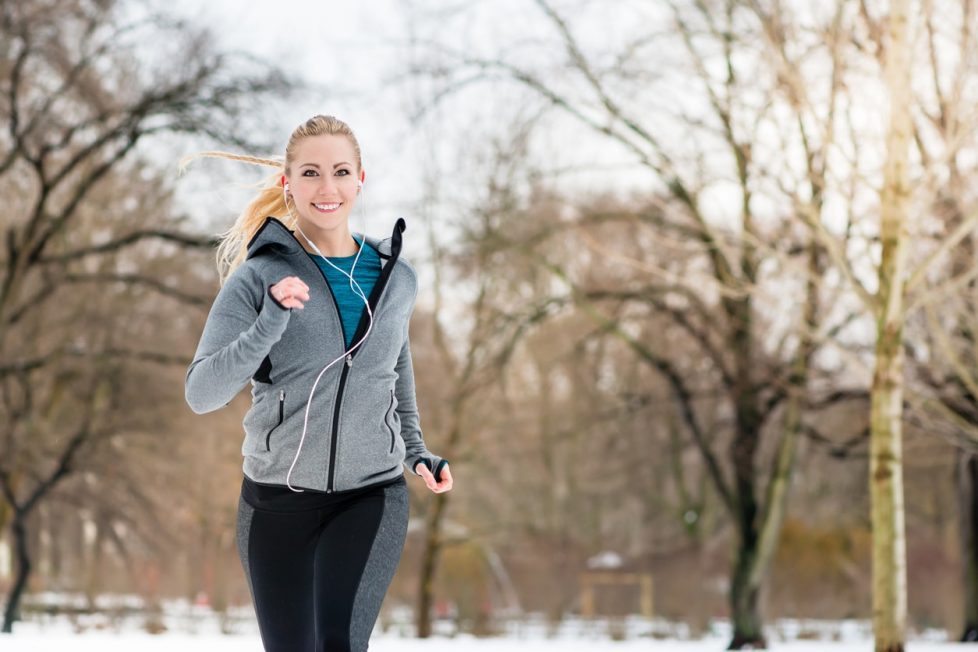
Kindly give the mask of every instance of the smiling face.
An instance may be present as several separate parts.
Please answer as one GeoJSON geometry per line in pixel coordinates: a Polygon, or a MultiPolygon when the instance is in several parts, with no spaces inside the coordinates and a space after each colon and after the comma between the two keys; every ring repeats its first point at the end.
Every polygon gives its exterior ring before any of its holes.
{"type": "Polygon", "coordinates": [[[348,218],[357,197],[360,171],[354,146],[345,135],[321,135],[307,137],[297,144],[288,180],[300,227],[304,230],[323,231],[348,230],[348,218]]]}

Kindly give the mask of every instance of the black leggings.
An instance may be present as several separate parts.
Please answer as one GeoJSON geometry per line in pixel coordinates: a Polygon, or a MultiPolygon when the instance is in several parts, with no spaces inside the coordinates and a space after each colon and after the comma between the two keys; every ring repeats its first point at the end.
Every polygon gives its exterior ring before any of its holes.
{"type": "Polygon", "coordinates": [[[334,494],[293,494],[285,488],[269,499],[269,488],[260,487],[261,493],[246,481],[239,504],[237,528],[238,549],[253,598],[263,644],[266,652],[360,652],[366,649],[383,600],[398,565],[404,545],[408,519],[408,493],[403,475],[387,485],[334,494]]]}

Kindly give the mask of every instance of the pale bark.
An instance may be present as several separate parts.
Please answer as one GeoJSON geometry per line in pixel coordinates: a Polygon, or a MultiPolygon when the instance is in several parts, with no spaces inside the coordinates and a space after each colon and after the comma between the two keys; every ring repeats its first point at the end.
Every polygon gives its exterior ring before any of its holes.
{"type": "Polygon", "coordinates": [[[871,395],[870,489],[873,538],[873,625],[876,652],[902,652],[906,627],[907,597],[906,550],[902,467],[903,369],[904,360],[903,327],[906,314],[904,302],[907,276],[907,248],[906,227],[909,204],[908,160],[912,126],[910,112],[910,54],[908,22],[911,14],[908,0],[894,0],[890,6],[889,29],[890,37],[885,66],[885,75],[890,101],[890,117],[887,135],[887,154],[881,200],[881,260],[878,272],[879,277],[876,358],[871,395]]]}

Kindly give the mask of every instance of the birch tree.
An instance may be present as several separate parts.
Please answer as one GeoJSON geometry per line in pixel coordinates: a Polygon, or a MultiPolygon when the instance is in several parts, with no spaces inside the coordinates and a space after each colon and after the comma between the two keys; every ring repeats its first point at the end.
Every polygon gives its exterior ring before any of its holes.
{"type": "MultiPolygon", "coordinates": [[[[895,0],[884,7],[882,17],[876,17],[866,1],[850,5],[857,12],[859,29],[852,29],[854,49],[843,52],[854,72],[860,62],[879,72],[889,121],[878,142],[870,129],[855,130],[850,126],[845,134],[854,162],[840,165],[840,174],[848,177],[853,188],[867,183],[858,173],[860,154],[882,150],[883,160],[878,193],[878,226],[869,231],[878,234],[878,255],[872,237],[869,251],[873,274],[866,274],[866,249],[859,250],[836,237],[818,220],[806,220],[873,320],[874,349],[870,409],[870,487],[873,534],[873,619],[877,650],[903,650],[907,615],[906,544],[903,487],[902,432],[906,399],[919,404],[919,397],[907,396],[904,363],[907,341],[904,331],[908,318],[922,307],[932,310],[934,303],[970,282],[976,272],[971,264],[950,269],[950,275],[935,273],[935,262],[953,255],[976,228],[976,218],[969,216],[947,220],[932,238],[925,211],[951,192],[939,180],[949,167],[952,186],[960,177],[954,162],[963,143],[961,97],[963,75],[952,75],[952,92],[942,93],[944,75],[938,67],[939,56],[931,32],[929,69],[914,62],[918,42],[913,36],[921,8],[917,3],[895,0]],[[913,93],[913,80],[930,74],[937,109],[929,114],[924,101],[913,93]],[[940,136],[935,140],[914,111],[931,118],[940,136]],[[919,164],[911,157],[913,145],[919,164]]],[[[774,24],[782,9],[777,2],[768,7],[755,2],[756,11],[774,24]]],[[[962,41],[967,43],[972,11],[964,7],[962,41]]],[[[849,78],[846,97],[859,103],[862,93],[849,78]]],[[[870,213],[851,219],[846,229],[873,221],[870,213]]],[[[796,95],[803,86],[784,80],[787,95],[796,95]]],[[[937,15],[932,5],[924,3],[924,19],[931,22],[937,15]]],[[[940,329],[932,319],[933,339],[941,341],[940,329]]]]}
{"type": "Polygon", "coordinates": [[[889,20],[889,37],[885,69],[886,86],[889,92],[889,124],[886,141],[887,151],[880,205],[881,217],[880,233],[882,247],[879,268],[879,290],[873,307],[877,323],[875,368],[871,393],[871,436],[870,479],[873,537],[873,623],[876,652],[902,652],[906,623],[906,553],[902,461],[902,439],[904,368],[903,327],[906,313],[904,301],[907,277],[907,223],[910,206],[909,166],[911,78],[910,0],[891,0],[889,20]]]}

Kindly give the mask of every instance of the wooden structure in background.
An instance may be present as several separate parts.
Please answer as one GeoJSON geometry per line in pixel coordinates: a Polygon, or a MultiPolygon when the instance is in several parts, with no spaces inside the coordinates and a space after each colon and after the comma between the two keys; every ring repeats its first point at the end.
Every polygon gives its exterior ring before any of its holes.
{"type": "Polygon", "coordinates": [[[653,618],[653,584],[651,574],[646,572],[627,571],[615,569],[596,569],[583,571],[580,579],[581,589],[580,603],[581,607],[581,615],[586,618],[596,616],[595,590],[598,585],[626,586],[637,586],[639,590],[639,613],[646,618],[653,618]]]}

